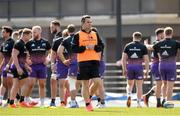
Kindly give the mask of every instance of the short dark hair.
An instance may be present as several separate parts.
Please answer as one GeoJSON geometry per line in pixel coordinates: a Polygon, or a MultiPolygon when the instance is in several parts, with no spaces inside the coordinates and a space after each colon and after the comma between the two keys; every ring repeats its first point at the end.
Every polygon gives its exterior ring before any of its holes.
{"type": "Polygon", "coordinates": [[[69,33],[74,33],[75,31],[75,25],[73,24],[69,24],[67,27],[69,33]]]}
{"type": "Polygon", "coordinates": [[[31,29],[25,28],[24,28],[22,32],[23,36],[25,34],[29,35],[28,34],[32,33],[31,29]]]}
{"type": "Polygon", "coordinates": [[[56,26],[59,26],[60,28],[60,21],[56,20],[52,20],[54,21],[51,21],[51,25],[52,24],[56,26]]]}
{"type": "Polygon", "coordinates": [[[62,32],[62,37],[65,38],[68,36],[69,36],[68,31],[68,29],[64,29],[62,32]]]}
{"type": "Polygon", "coordinates": [[[165,35],[169,36],[170,35],[173,33],[173,29],[170,27],[166,27],[164,30],[165,35]]]}
{"type": "Polygon", "coordinates": [[[160,34],[160,33],[164,33],[164,28],[158,28],[155,30],[155,34],[156,36],[160,34]]]}
{"type": "Polygon", "coordinates": [[[137,39],[141,39],[142,37],[142,33],[140,32],[134,32],[133,34],[133,38],[137,39]]]}
{"type": "Polygon", "coordinates": [[[81,23],[84,23],[86,18],[91,18],[91,16],[89,15],[83,15],[81,19],[81,23]]]}
{"type": "Polygon", "coordinates": [[[2,30],[3,28],[8,34],[9,32],[9,36],[11,36],[13,31],[12,27],[8,26],[2,26],[2,30]]]}
{"type": "Polygon", "coordinates": [[[18,31],[19,35],[21,35],[23,31],[23,29],[19,29],[18,31]]]}

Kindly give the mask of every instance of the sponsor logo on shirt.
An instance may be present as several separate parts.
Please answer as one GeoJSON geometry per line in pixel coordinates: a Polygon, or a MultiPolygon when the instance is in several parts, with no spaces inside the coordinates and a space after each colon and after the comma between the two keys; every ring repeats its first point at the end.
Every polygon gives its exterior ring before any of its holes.
{"type": "Polygon", "coordinates": [[[137,54],[135,53],[131,55],[131,58],[138,58],[137,54]]]}
{"type": "Polygon", "coordinates": [[[170,49],[172,47],[170,46],[164,45],[166,46],[162,46],[159,48],[164,48],[162,49],[166,48],[170,49]]]}
{"type": "Polygon", "coordinates": [[[161,54],[164,56],[169,56],[168,52],[166,50],[161,54]]]}
{"type": "Polygon", "coordinates": [[[128,50],[133,51],[140,51],[142,50],[135,47],[133,49],[131,48],[128,50]]]}
{"type": "Polygon", "coordinates": [[[31,46],[32,47],[36,46],[35,45],[34,42],[31,46]]]}
{"type": "Polygon", "coordinates": [[[46,43],[43,43],[42,46],[45,47],[46,45],[46,43]]]}

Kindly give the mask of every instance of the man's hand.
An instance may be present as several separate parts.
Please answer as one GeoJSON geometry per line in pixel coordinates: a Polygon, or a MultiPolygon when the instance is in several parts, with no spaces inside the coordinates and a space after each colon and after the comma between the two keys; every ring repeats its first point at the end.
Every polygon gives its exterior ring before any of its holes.
{"type": "Polygon", "coordinates": [[[148,45],[149,43],[148,39],[145,39],[144,41],[144,45],[148,45]]]}
{"type": "Polygon", "coordinates": [[[64,64],[67,66],[69,66],[71,63],[71,59],[66,59],[68,60],[64,60],[63,63],[64,64]]]}
{"type": "Polygon", "coordinates": [[[44,65],[46,65],[46,66],[50,63],[50,59],[46,58],[45,63],[44,61],[44,65]]]}
{"type": "Polygon", "coordinates": [[[122,61],[121,60],[117,60],[119,61],[116,61],[116,66],[120,67],[122,65],[122,61]]]}
{"type": "Polygon", "coordinates": [[[94,45],[88,45],[87,44],[86,49],[90,50],[94,50],[94,45]]]}
{"type": "Polygon", "coordinates": [[[21,75],[23,74],[23,71],[21,67],[18,67],[17,70],[18,74],[21,75]]]}
{"type": "Polygon", "coordinates": [[[144,73],[144,78],[147,79],[148,77],[149,72],[147,71],[145,72],[144,73]]]}
{"type": "Polygon", "coordinates": [[[2,65],[0,65],[0,73],[2,73],[2,65]]]}
{"type": "Polygon", "coordinates": [[[8,72],[10,67],[10,65],[8,63],[5,68],[6,72],[8,72]]]}
{"type": "Polygon", "coordinates": [[[27,66],[26,68],[31,74],[32,72],[32,68],[29,66],[27,66]]]}
{"type": "Polygon", "coordinates": [[[57,67],[55,63],[51,63],[51,70],[53,73],[56,72],[57,67]]]}
{"type": "Polygon", "coordinates": [[[26,61],[28,65],[32,65],[32,63],[31,59],[27,59],[26,61]]]}
{"type": "Polygon", "coordinates": [[[123,69],[125,70],[122,70],[122,75],[126,77],[127,77],[127,69],[123,69]]]}

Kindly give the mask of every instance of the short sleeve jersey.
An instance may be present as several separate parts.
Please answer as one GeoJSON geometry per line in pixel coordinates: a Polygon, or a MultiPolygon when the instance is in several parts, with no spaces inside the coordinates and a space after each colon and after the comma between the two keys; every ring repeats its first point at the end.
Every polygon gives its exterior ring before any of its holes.
{"type": "Polygon", "coordinates": [[[159,42],[153,46],[154,50],[155,50],[159,53],[161,60],[165,59],[169,59],[170,58],[175,59],[177,52],[177,51],[180,47],[180,42],[169,38],[168,38],[164,40],[160,42],[159,42]]]}
{"type": "Polygon", "coordinates": [[[51,47],[50,43],[46,40],[41,38],[40,40],[31,39],[29,42],[28,41],[26,45],[28,52],[29,50],[30,57],[32,61],[33,64],[37,64],[44,63],[46,59],[47,53],[47,51],[51,49],[51,47]]]}
{"type": "MultiPolygon", "coordinates": [[[[55,52],[57,52],[58,48],[62,43],[63,39],[61,36],[60,38],[58,38],[53,41],[52,50],[55,52]]],[[[67,52],[67,51],[64,51],[63,53],[66,58],[68,53],[67,52]]],[[[58,59],[59,59],[59,58],[58,57],[58,59]]]]}
{"type": "Polygon", "coordinates": [[[143,56],[148,54],[148,52],[146,46],[140,43],[141,42],[134,41],[132,42],[131,42],[125,46],[124,51],[124,53],[126,53],[128,57],[128,63],[134,62],[135,63],[142,63],[143,61],[143,56]]]}
{"type": "Polygon", "coordinates": [[[27,50],[25,44],[25,42],[21,39],[19,40],[15,43],[14,48],[15,49],[19,51],[18,58],[19,63],[22,64],[20,63],[24,64],[26,62],[27,54],[27,50]]]}
{"type": "Polygon", "coordinates": [[[1,46],[0,51],[3,55],[5,59],[5,63],[6,65],[9,61],[11,56],[12,50],[14,46],[15,41],[11,38],[9,38],[9,39],[3,42],[1,46]]]}
{"type": "Polygon", "coordinates": [[[67,36],[69,37],[65,38],[65,40],[63,40],[61,45],[64,46],[65,50],[65,54],[66,52],[68,54],[68,58],[72,59],[76,59],[77,55],[76,53],[73,53],[72,48],[72,42],[74,35],[70,35],[72,36],[67,36]]]}

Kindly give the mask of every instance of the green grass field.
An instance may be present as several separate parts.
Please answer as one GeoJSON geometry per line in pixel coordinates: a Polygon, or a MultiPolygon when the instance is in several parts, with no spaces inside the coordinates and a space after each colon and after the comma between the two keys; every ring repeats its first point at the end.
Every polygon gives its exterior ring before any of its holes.
{"type": "Polygon", "coordinates": [[[0,108],[0,116],[180,116],[180,108],[165,109],[163,108],[133,108],[115,107],[107,107],[109,108],[99,109],[94,109],[94,111],[92,112],[88,112],[83,108],[72,109],[66,108],[28,108],[18,108],[14,109],[10,108],[0,108]]]}

